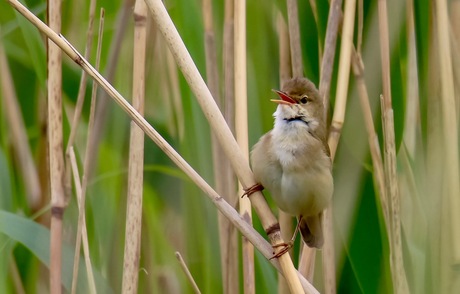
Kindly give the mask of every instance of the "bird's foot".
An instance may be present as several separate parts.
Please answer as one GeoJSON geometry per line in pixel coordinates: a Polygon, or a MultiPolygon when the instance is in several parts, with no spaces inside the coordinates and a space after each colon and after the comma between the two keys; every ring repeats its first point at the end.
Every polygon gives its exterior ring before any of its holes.
{"type": "Polygon", "coordinates": [[[296,238],[298,231],[299,231],[302,218],[302,216],[300,216],[296,227],[292,237],[290,241],[286,243],[285,242],[273,245],[272,246],[274,249],[278,247],[284,247],[277,253],[274,252],[274,256],[272,256],[269,260],[276,258],[278,258],[287,252],[292,248],[296,238]]]}
{"type": "Polygon", "coordinates": [[[245,193],[240,197],[243,198],[244,196],[248,196],[248,197],[252,194],[258,191],[261,191],[265,188],[260,183],[256,183],[256,184],[246,189],[244,189],[245,193]]]}
{"type": "Polygon", "coordinates": [[[274,249],[280,247],[285,247],[278,252],[277,253],[273,252],[274,254],[269,260],[275,259],[280,257],[291,249],[294,243],[292,240],[290,242],[284,243],[280,243],[272,246],[274,249]]]}

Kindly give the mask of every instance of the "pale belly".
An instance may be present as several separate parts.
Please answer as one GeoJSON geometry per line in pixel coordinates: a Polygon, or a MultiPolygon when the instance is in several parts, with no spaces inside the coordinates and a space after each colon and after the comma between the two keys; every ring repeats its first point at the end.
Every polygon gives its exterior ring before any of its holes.
{"type": "Polygon", "coordinates": [[[310,216],[317,215],[327,207],[333,192],[333,182],[329,166],[326,162],[321,161],[329,160],[324,154],[324,158],[318,157],[314,157],[307,164],[302,164],[293,156],[291,152],[283,152],[279,157],[283,172],[279,183],[278,195],[272,195],[275,201],[280,208],[287,213],[297,216],[301,215],[306,216],[310,216]]]}

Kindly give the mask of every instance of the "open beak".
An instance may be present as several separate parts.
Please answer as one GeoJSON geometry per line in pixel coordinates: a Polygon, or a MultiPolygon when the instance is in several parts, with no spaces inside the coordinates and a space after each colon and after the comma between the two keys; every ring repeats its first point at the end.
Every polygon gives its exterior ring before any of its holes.
{"type": "Polygon", "coordinates": [[[281,91],[272,89],[272,91],[273,91],[278,94],[281,99],[282,100],[273,99],[269,100],[276,103],[279,104],[291,105],[296,104],[296,101],[294,100],[285,93],[281,91]]]}

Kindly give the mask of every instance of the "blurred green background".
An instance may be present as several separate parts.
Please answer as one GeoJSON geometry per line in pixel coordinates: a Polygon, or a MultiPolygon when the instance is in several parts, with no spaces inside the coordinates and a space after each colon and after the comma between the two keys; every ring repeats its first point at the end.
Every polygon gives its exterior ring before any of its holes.
{"type": "MultiPolygon", "coordinates": [[[[31,208],[24,185],[29,180],[20,173],[4,104],[0,102],[0,293],[15,293],[19,282],[27,293],[48,293],[49,201],[46,149],[46,50],[43,36],[3,0],[0,4],[0,41],[5,51],[25,126],[30,146],[41,182],[42,192],[39,206],[31,208]]],[[[410,288],[413,293],[436,293],[445,279],[438,279],[444,265],[442,257],[436,264],[439,245],[433,245],[429,235],[439,222],[440,205],[431,206],[433,194],[428,195],[430,172],[426,161],[430,139],[429,65],[433,63],[433,6],[429,0],[408,1],[390,0],[388,4],[392,91],[398,158],[398,173],[401,184],[404,259],[410,288]],[[415,121],[407,121],[408,101],[415,98],[417,104],[415,121]],[[414,28],[408,21],[408,2],[414,5],[414,28]],[[414,68],[417,72],[416,80],[409,80],[414,68]],[[410,189],[403,189],[408,176],[410,189]],[[408,126],[415,137],[408,138],[408,126]],[[436,217],[434,228],[428,224],[436,217]]],[[[146,139],[145,154],[143,226],[139,293],[192,293],[174,255],[175,250],[181,252],[202,293],[220,293],[222,283],[216,208],[150,140],[146,139]]],[[[373,176],[373,170],[359,98],[351,75],[346,118],[334,166],[335,191],[333,201],[338,293],[391,293],[393,289],[391,278],[388,239],[373,176]]],[[[93,174],[88,185],[86,211],[90,251],[99,293],[120,292],[123,262],[130,119],[109,99],[93,174]]],[[[145,117],[206,180],[213,185],[210,128],[183,76],[172,64],[166,45],[152,23],[148,34],[146,100],[145,117]]],[[[249,131],[250,148],[272,126],[275,107],[269,100],[274,97],[270,89],[279,88],[279,55],[276,16],[278,10],[286,11],[285,2],[255,0],[247,2],[247,68],[249,131]]],[[[108,67],[116,66],[113,86],[130,101],[132,81],[133,18],[129,16],[119,55],[114,65],[109,59],[123,2],[102,0],[96,6],[105,8],[105,25],[100,72],[106,73],[108,67]]],[[[365,0],[363,4],[363,56],[366,82],[378,135],[382,143],[379,94],[382,94],[377,1],[365,0]]],[[[318,86],[320,67],[320,50],[324,45],[329,7],[328,1],[317,1],[318,25],[308,1],[298,1],[305,75],[318,86]]],[[[167,0],[166,7],[202,75],[206,77],[201,1],[167,0]]],[[[62,33],[80,52],[84,51],[90,1],[64,1],[62,8],[62,33]]],[[[63,87],[64,139],[68,139],[81,73],[80,68],[64,55],[63,62],[63,87]]],[[[73,195],[64,215],[64,284],[68,290],[70,285],[78,212],[76,201],[73,195]]],[[[255,253],[256,289],[258,293],[276,293],[277,276],[275,270],[263,256],[255,253]]],[[[220,80],[223,85],[222,45],[223,37],[224,1],[213,1],[213,16],[220,80]]],[[[87,81],[86,100],[75,146],[81,170],[86,147],[91,81],[87,81]]],[[[46,2],[36,0],[23,3],[43,20],[46,14],[46,2]]],[[[334,103],[340,41],[339,37],[331,90],[331,113],[334,103]]],[[[85,293],[86,278],[82,262],[79,277],[79,293],[85,293]]],[[[316,285],[321,290],[321,266],[316,269],[316,285]]],[[[253,225],[265,236],[256,215],[253,225]]],[[[95,42],[90,63],[94,64],[95,42]]]]}

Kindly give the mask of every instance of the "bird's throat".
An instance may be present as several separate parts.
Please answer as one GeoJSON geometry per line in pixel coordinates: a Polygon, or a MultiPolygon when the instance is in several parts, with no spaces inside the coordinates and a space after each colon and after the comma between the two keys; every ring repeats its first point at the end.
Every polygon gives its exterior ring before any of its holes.
{"type": "Polygon", "coordinates": [[[285,118],[284,119],[285,121],[289,123],[296,121],[302,122],[308,125],[308,122],[302,119],[302,117],[298,116],[299,117],[285,118]]]}

